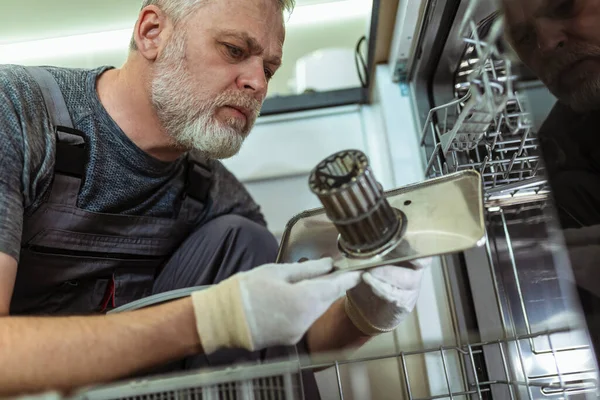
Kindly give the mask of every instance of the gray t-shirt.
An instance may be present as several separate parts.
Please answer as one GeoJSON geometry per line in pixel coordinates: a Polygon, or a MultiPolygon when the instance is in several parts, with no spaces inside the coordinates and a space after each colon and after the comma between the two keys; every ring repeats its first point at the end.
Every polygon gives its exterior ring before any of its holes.
{"type": "MultiPolygon", "coordinates": [[[[83,132],[87,143],[88,159],[84,178],[78,199],[78,208],[94,212],[169,218],[177,211],[184,185],[185,155],[173,162],[163,162],[145,153],[128,138],[103,107],[96,93],[96,81],[99,75],[111,67],[104,67],[91,70],[44,67],[55,77],[62,91],[75,128],[83,132]]],[[[49,193],[55,161],[55,138],[39,86],[22,66],[0,64],[0,251],[19,259],[24,218],[36,210],[49,193]]],[[[240,182],[218,161],[210,160],[214,182],[211,189],[212,204],[206,221],[225,214],[238,214],[266,226],[260,209],[240,182]]]]}

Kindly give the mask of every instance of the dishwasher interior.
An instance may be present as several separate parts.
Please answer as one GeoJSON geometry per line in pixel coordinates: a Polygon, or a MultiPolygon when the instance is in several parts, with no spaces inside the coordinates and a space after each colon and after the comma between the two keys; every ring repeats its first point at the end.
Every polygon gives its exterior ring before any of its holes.
{"type": "MultiPolygon", "coordinates": [[[[416,68],[413,90],[418,118],[422,124],[421,144],[424,150],[427,177],[435,177],[467,169],[476,169],[482,176],[486,214],[487,242],[485,248],[469,250],[459,255],[445,258],[445,277],[455,304],[455,321],[459,337],[469,342],[474,336],[486,344],[481,347],[480,369],[470,349],[466,364],[472,364],[466,374],[479,399],[482,385],[493,398],[563,398],[597,394],[596,360],[574,285],[568,258],[563,247],[542,160],[538,150],[532,92],[540,86],[514,56],[504,38],[502,16],[493,1],[430,2],[426,19],[430,26],[447,27],[448,38],[436,61],[434,50],[423,57],[416,68]],[[504,338],[510,338],[507,344],[497,343],[504,338]]],[[[423,52],[435,48],[437,32],[425,29],[421,43],[423,52]]]]}
{"type": "MultiPolygon", "coordinates": [[[[416,400],[451,399],[555,399],[596,397],[598,383],[596,359],[574,286],[569,263],[557,223],[536,140],[534,118],[529,92],[538,88],[511,54],[503,38],[503,20],[492,1],[462,0],[426,1],[410,79],[410,87],[428,179],[468,170],[476,170],[482,176],[486,225],[486,245],[441,259],[457,343],[364,358],[341,359],[316,363],[293,360],[250,367],[239,366],[222,371],[192,372],[174,377],[118,384],[82,392],[76,398],[99,399],[303,399],[302,372],[333,368],[336,374],[338,398],[364,398],[341,385],[342,367],[386,359],[397,366],[403,391],[388,397],[416,400]],[[440,367],[424,377],[415,366],[426,358],[440,367]],[[424,380],[443,382],[437,388],[424,391],[415,387],[424,380]]],[[[352,379],[358,382],[364,378],[359,370],[352,379]]]]}

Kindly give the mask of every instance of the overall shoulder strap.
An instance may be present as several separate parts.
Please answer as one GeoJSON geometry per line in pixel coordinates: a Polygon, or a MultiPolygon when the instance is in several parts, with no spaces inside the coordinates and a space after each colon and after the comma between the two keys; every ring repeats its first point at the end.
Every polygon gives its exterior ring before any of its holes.
{"type": "Polygon", "coordinates": [[[59,127],[64,127],[73,129],[73,124],[63,96],[58,84],[50,72],[40,67],[26,67],[28,71],[38,84],[41,90],[47,109],[54,126],[59,127]]]}
{"type": "Polygon", "coordinates": [[[206,214],[211,205],[210,192],[213,182],[213,172],[208,161],[203,157],[193,152],[187,154],[184,194],[184,199],[179,216],[191,223],[198,223],[206,214]]]}
{"type": "Polygon", "coordinates": [[[209,162],[206,158],[192,151],[188,155],[188,161],[186,181],[186,191],[188,195],[201,202],[206,203],[212,183],[213,175],[209,162]]]}
{"type": "Polygon", "coordinates": [[[54,170],[55,176],[50,201],[71,205],[75,205],[81,184],[81,180],[84,176],[87,156],[83,134],[75,129],[60,87],[51,73],[42,67],[25,67],[29,73],[39,85],[51,122],[55,128],[56,136],[56,150],[54,170]]]}
{"type": "Polygon", "coordinates": [[[74,129],[73,123],[60,87],[51,73],[45,69],[40,67],[26,67],[31,76],[35,79],[41,90],[48,113],[52,123],[56,129],[57,138],[55,171],[69,175],[79,177],[83,176],[85,165],[85,141],[83,135],[78,131],[74,129]]]}

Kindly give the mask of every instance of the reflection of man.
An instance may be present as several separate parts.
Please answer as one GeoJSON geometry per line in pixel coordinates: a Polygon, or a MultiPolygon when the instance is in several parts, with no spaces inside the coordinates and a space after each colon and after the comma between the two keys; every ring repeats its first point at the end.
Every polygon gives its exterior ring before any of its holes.
{"type": "Polygon", "coordinates": [[[598,257],[600,253],[600,38],[600,1],[594,0],[502,0],[506,20],[507,36],[521,59],[545,84],[559,100],[538,133],[545,160],[548,175],[561,223],[564,228],[578,228],[564,231],[582,304],[597,352],[600,353],[600,272],[597,267],[598,257]]]}
{"type": "Polygon", "coordinates": [[[572,228],[600,224],[600,137],[598,130],[600,126],[600,25],[600,3],[595,0],[503,0],[508,38],[521,59],[544,83],[559,100],[545,122],[539,133],[551,183],[562,225],[566,228],[572,228]]]}

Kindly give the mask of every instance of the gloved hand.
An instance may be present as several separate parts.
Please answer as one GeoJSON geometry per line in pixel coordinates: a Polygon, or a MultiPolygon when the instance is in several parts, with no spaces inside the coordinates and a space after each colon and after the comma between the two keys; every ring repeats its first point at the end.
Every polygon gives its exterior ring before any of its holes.
{"type": "Polygon", "coordinates": [[[294,264],[268,264],[247,272],[237,274],[208,289],[195,292],[191,295],[195,313],[197,329],[205,353],[211,353],[221,348],[243,348],[251,351],[277,345],[295,345],[311,326],[335,301],[343,296],[345,292],[360,282],[360,272],[337,273],[326,276],[332,269],[332,260],[328,258],[320,260],[294,264]]]}
{"type": "Polygon", "coordinates": [[[396,328],[409,313],[414,309],[419,293],[423,268],[431,264],[431,258],[410,262],[402,266],[381,266],[369,270],[362,275],[362,282],[347,292],[345,303],[345,309],[348,316],[355,326],[366,335],[372,336],[382,333],[391,331],[396,328]]]}

